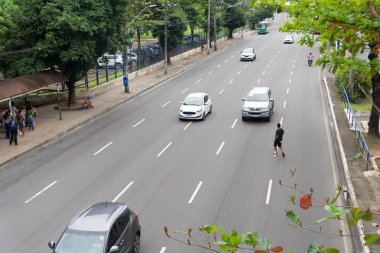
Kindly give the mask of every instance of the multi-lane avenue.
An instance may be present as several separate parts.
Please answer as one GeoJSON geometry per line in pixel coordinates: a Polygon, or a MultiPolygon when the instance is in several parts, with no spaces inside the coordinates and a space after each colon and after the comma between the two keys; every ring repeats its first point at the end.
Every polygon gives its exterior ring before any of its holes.
{"type": "MultiPolygon", "coordinates": [[[[272,240],[273,244],[285,246],[286,251],[305,252],[309,244],[314,241],[346,251],[350,247],[342,238],[295,229],[285,217],[285,209],[296,209],[306,227],[312,226],[313,221],[328,215],[321,207],[305,211],[291,205],[288,200],[292,190],[279,185],[278,181],[297,182],[297,186],[304,191],[314,188],[314,196],[320,199],[334,195],[337,182],[321,82],[319,68],[315,66],[308,67],[306,56],[311,51],[318,56],[317,49],[295,44],[283,44],[284,35],[275,30],[286,18],[282,14],[275,19],[268,34],[247,36],[237,44],[227,49],[183,74],[136,97],[85,126],[5,166],[0,169],[0,244],[2,253],[38,253],[51,252],[47,245],[49,240],[57,240],[68,222],[84,208],[94,203],[104,201],[126,202],[138,214],[142,228],[140,253],[158,253],[203,252],[196,248],[188,248],[165,237],[162,229],[166,225],[171,230],[183,230],[205,224],[223,225],[227,229],[236,228],[238,232],[257,231],[261,236],[272,240]],[[242,99],[253,86],[269,86],[275,102],[273,118],[269,121],[241,121],[242,99]],[[179,103],[191,92],[207,92],[213,101],[213,112],[203,121],[178,121],[179,103]],[[286,157],[273,157],[273,140],[277,122],[282,122],[285,133],[283,142],[286,157]],[[240,62],[240,50],[252,46],[257,52],[257,59],[252,62],[240,62]],[[296,171],[295,178],[290,179],[290,169],[296,171]]],[[[341,224],[335,220],[322,224],[323,232],[337,234],[341,224]]]]}

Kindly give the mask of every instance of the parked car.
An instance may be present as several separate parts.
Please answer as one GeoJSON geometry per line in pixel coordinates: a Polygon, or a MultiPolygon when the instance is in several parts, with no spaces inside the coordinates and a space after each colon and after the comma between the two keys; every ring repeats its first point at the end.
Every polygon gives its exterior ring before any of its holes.
{"type": "Polygon", "coordinates": [[[287,44],[293,44],[294,43],[294,39],[293,35],[286,35],[284,39],[284,42],[282,43],[287,44]]]}
{"type": "Polygon", "coordinates": [[[197,119],[204,120],[207,114],[211,113],[212,111],[212,103],[210,98],[208,94],[206,93],[201,92],[199,93],[192,93],[187,96],[181,104],[179,112],[179,118],[180,120],[185,119],[197,119]]]}
{"type": "Polygon", "coordinates": [[[87,208],[78,215],[70,222],[57,242],[51,241],[48,244],[54,253],[82,253],[86,252],[107,253],[116,252],[125,253],[129,252],[134,253],[138,253],[140,248],[140,242],[141,228],[139,222],[137,213],[134,213],[126,204],[107,202],[102,202],[93,205],[87,208]]]}
{"type": "Polygon", "coordinates": [[[246,48],[241,51],[240,61],[245,61],[247,60],[252,61],[256,59],[256,54],[254,49],[252,48],[246,48]]]}
{"type": "MultiPolygon", "coordinates": [[[[98,67],[102,68],[105,67],[114,68],[116,64],[117,69],[118,68],[121,68],[124,62],[124,55],[120,53],[116,54],[111,54],[105,53],[101,58],[100,56],[97,60],[98,67]]],[[[133,64],[131,63],[136,62],[138,58],[136,54],[132,52],[128,52],[128,60],[129,64],[133,64]]]]}
{"type": "Polygon", "coordinates": [[[255,87],[249,91],[246,97],[241,99],[244,101],[243,107],[241,112],[242,116],[242,120],[245,121],[250,118],[265,118],[269,122],[273,113],[274,105],[274,101],[271,97],[271,92],[270,88],[266,87],[255,87]]]}

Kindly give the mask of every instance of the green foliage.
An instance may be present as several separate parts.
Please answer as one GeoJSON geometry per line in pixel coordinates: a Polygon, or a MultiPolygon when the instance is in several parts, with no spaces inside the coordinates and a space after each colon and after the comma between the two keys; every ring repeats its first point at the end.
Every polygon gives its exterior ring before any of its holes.
{"type": "Polygon", "coordinates": [[[352,208],[351,213],[351,217],[348,222],[349,227],[351,227],[355,225],[360,220],[370,221],[373,220],[373,215],[369,210],[365,211],[363,211],[358,208],[352,208]]]}
{"type": "Polygon", "coordinates": [[[232,37],[233,30],[239,27],[241,27],[245,25],[245,16],[243,10],[239,7],[232,7],[234,8],[229,8],[228,11],[224,12],[223,15],[223,26],[227,28],[229,31],[229,38],[233,38],[232,37]]]}
{"type": "Polygon", "coordinates": [[[302,227],[302,224],[298,216],[291,210],[287,210],[286,213],[286,217],[288,218],[296,224],[301,227],[302,227]]]}
{"type": "Polygon", "coordinates": [[[369,246],[371,245],[380,244],[380,234],[368,234],[364,236],[365,244],[365,245],[369,246]]]}
{"type": "Polygon", "coordinates": [[[267,18],[271,18],[273,15],[273,8],[260,6],[251,11],[248,15],[247,18],[249,25],[251,29],[254,29],[257,24],[267,18]]]}
{"type": "Polygon", "coordinates": [[[330,205],[325,205],[324,208],[327,211],[333,215],[331,215],[326,217],[315,221],[315,224],[319,224],[322,222],[329,220],[337,219],[341,219],[344,216],[348,214],[350,210],[348,209],[343,209],[339,208],[336,206],[332,204],[328,204],[330,205]]]}
{"type": "MultiPolygon", "coordinates": [[[[371,90],[371,81],[369,77],[365,74],[359,71],[354,71],[355,75],[354,80],[354,88],[353,93],[350,97],[350,102],[357,103],[361,98],[365,97],[365,95],[361,89],[360,90],[359,85],[365,90],[367,94],[369,94],[371,90]]],[[[345,88],[347,92],[349,91],[350,67],[348,66],[342,66],[336,71],[336,75],[338,78],[339,82],[337,82],[337,90],[339,94],[343,97],[343,95],[340,87],[338,86],[342,85],[345,88]]]]}

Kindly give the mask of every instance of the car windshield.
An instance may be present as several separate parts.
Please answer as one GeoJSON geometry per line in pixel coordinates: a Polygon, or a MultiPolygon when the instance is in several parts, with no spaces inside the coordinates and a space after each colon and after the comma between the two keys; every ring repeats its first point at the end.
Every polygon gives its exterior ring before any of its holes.
{"type": "Polygon", "coordinates": [[[246,101],[266,101],[268,100],[268,96],[265,94],[251,94],[253,95],[249,95],[246,97],[246,101]]]}
{"type": "Polygon", "coordinates": [[[252,53],[253,50],[251,49],[245,49],[244,48],[243,53],[252,53]]]}
{"type": "Polygon", "coordinates": [[[203,105],[203,101],[202,97],[186,97],[184,102],[183,105],[194,105],[199,106],[203,105]]]}
{"type": "Polygon", "coordinates": [[[95,232],[72,230],[66,230],[60,239],[55,249],[55,253],[100,253],[104,252],[106,233],[104,232],[95,232]]]}

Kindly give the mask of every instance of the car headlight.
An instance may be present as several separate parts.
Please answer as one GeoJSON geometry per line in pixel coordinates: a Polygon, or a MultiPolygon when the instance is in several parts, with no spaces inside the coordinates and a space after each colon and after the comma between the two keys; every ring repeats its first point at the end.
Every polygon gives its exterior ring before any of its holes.
{"type": "Polygon", "coordinates": [[[267,108],[260,108],[260,111],[267,111],[269,109],[267,108]]]}
{"type": "Polygon", "coordinates": [[[200,109],[195,112],[199,113],[202,112],[202,109],[200,109]]]}
{"type": "Polygon", "coordinates": [[[248,111],[249,109],[249,107],[245,106],[243,108],[244,111],[248,111]]]}
{"type": "Polygon", "coordinates": [[[181,110],[180,108],[179,112],[183,112],[182,108],[181,110]]]}

